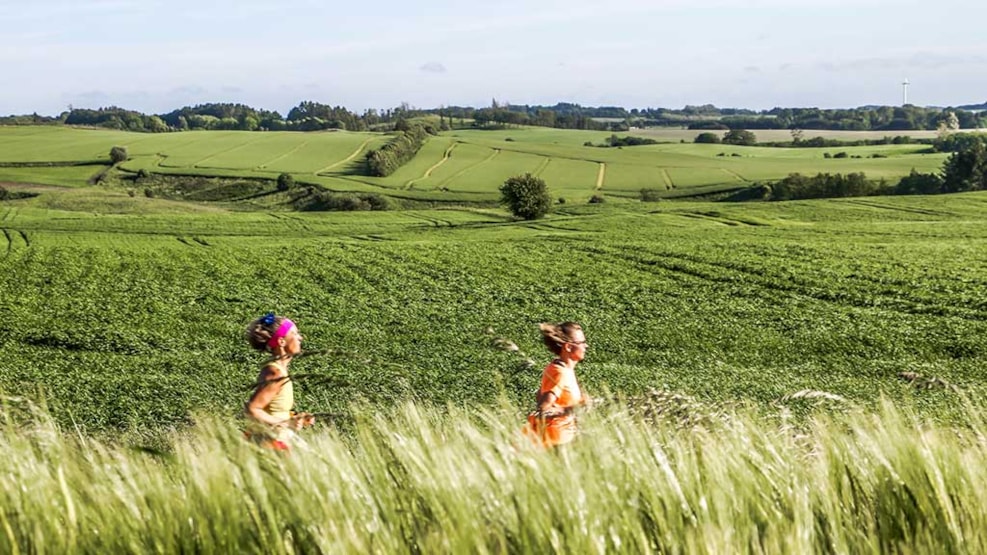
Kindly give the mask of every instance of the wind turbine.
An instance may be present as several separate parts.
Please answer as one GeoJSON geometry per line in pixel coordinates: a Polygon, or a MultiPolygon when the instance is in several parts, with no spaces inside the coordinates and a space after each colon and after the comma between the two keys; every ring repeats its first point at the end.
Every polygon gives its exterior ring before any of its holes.
{"type": "Polygon", "coordinates": [[[902,106],[907,105],[907,89],[910,83],[908,79],[906,77],[905,79],[902,83],[903,91],[903,99],[902,106]]]}

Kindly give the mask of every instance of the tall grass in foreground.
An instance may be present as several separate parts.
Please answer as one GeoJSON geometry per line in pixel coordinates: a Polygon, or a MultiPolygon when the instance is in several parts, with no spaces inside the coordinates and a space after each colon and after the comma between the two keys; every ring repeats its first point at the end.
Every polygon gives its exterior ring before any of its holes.
{"type": "Polygon", "coordinates": [[[15,424],[11,418],[0,436],[0,553],[118,552],[355,553],[378,552],[490,552],[847,553],[901,551],[951,553],[987,550],[987,445],[980,408],[970,408],[970,426],[961,429],[926,426],[905,411],[884,403],[878,411],[820,418],[798,429],[785,420],[740,409],[704,419],[644,421],[616,408],[598,410],[583,417],[584,435],[568,449],[548,453],[530,447],[518,434],[521,418],[508,407],[481,412],[412,405],[358,422],[346,436],[326,428],[306,435],[306,445],[285,456],[253,447],[228,423],[201,423],[168,454],[153,454],[61,433],[45,423],[15,424]]]}

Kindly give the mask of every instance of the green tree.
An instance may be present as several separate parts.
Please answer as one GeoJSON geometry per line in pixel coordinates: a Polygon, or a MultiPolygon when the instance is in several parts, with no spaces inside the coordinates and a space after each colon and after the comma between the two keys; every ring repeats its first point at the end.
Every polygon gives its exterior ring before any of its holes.
{"type": "Polygon", "coordinates": [[[722,140],[723,143],[730,144],[747,146],[751,146],[757,143],[756,137],[753,132],[742,129],[730,129],[724,136],[722,140]]]}
{"type": "Polygon", "coordinates": [[[114,165],[125,161],[129,159],[129,154],[127,148],[122,146],[115,146],[111,148],[109,155],[111,160],[114,165]]]}
{"type": "Polygon", "coordinates": [[[721,142],[720,136],[718,134],[711,132],[704,132],[697,135],[694,140],[695,143],[710,144],[716,144],[721,142]]]}
{"type": "Polygon", "coordinates": [[[501,203],[505,205],[515,217],[527,220],[539,219],[548,213],[552,204],[552,199],[548,192],[545,181],[529,173],[511,177],[500,186],[501,198],[501,203]]]}
{"type": "Polygon", "coordinates": [[[159,133],[160,132],[165,132],[169,130],[168,125],[159,117],[155,115],[150,115],[146,120],[145,125],[145,129],[151,132],[159,133]]]}
{"type": "Polygon", "coordinates": [[[952,154],[945,162],[943,168],[943,192],[947,193],[980,190],[987,189],[987,149],[982,141],[978,140],[972,142],[969,146],[952,154]]]}
{"type": "Polygon", "coordinates": [[[295,183],[294,179],[292,175],[288,173],[281,173],[277,179],[277,190],[282,192],[287,191],[293,187],[294,187],[295,183]]]}
{"type": "Polygon", "coordinates": [[[895,194],[919,194],[923,195],[942,193],[943,181],[939,175],[931,173],[927,174],[917,172],[914,168],[909,175],[901,179],[894,189],[895,194]]]}

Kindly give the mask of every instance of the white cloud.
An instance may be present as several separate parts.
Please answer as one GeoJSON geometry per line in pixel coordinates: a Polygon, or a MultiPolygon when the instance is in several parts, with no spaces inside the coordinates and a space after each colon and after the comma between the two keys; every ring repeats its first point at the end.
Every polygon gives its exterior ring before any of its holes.
{"type": "Polygon", "coordinates": [[[441,63],[432,61],[434,62],[428,62],[422,65],[419,69],[422,71],[432,73],[445,73],[447,70],[445,66],[441,63]]]}

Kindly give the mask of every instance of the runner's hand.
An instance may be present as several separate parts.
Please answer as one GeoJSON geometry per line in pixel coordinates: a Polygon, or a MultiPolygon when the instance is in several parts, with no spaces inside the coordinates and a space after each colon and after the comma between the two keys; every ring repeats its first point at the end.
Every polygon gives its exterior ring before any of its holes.
{"type": "Polygon", "coordinates": [[[288,427],[294,430],[300,430],[305,427],[312,426],[315,421],[315,417],[309,413],[298,413],[291,417],[288,422],[288,427]]]}

